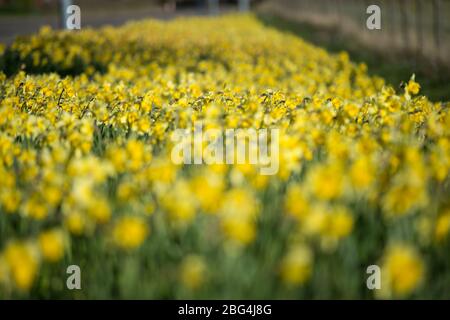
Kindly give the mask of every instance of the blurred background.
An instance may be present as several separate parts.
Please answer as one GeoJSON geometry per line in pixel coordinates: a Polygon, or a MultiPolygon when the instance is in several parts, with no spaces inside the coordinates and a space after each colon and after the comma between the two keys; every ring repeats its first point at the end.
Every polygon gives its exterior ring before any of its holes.
{"type": "MultiPolygon", "coordinates": [[[[252,11],[266,25],[297,34],[303,38],[332,52],[347,51],[354,61],[367,63],[370,71],[383,77],[391,83],[396,85],[416,73],[424,86],[425,92],[431,99],[450,100],[450,0],[95,0],[71,0],[72,4],[80,5],[81,11],[81,28],[89,26],[119,25],[128,21],[147,18],[170,19],[182,15],[214,15],[240,11],[252,11]],[[366,26],[367,17],[366,8],[373,3],[381,7],[382,30],[368,30],[366,26]]],[[[34,33],[43,25],[49,25],[55,28],[61,27],[61,0],[0,0],[0,43],[10,44],[16,36],[34,33]]]]}
{"type": "Polygon", "coordinates": [[[362,42],[366,45],[378,50],[400,50],[410,53],[428,56],[434,60],[444,59],[448,64],[450,57],[449,53],[450,37],[450,1],[442,0],[277,0],[266,3],[266,10],[270,9],[278,15],[291,20],[300,21],[332,30],[331,36],[337,36],[344,34],[351,36],[362,42]],[[382,30],[370,30],[365,27],[368,14],[364,14],[369,5],[378,5],[382,11],[382,30]]]}
{"type": "Polygon", "coordinates": [[[348,51],[354,62],[362,62],[368,65],[370,73],[383,76],[390,84],[397,86],[414,73],[424,89],[422,92],[434,100],[450,101],[450,0],[268,0],[258,6],[257,12],[261,20],[267,24],[296,34],[301,37],[332,52],[348,51]],[[369,30],[365,25],[369,16],[366,12],[368,5],[378,5],[381,9],[381,30],[369,30]]]}

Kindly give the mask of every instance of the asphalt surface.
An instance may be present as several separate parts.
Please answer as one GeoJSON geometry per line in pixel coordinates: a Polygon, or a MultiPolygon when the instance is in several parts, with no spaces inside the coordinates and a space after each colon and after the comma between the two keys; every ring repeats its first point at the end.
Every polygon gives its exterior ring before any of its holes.
{"type": "MultiPolygon", "coordinates": [[[[208,14],[207,10],[197,9],[183,9],[170,12],[152,8],[134,8],[128,9],[109,11],[81,12],[81,28],[86,27],[98,27],[106,25],[110,25],[117,26],[135,20],[139,20],[149,18],[164,19],[162,20],[172,19],[178,16],[200,15],[204,15],[208,14]]],[[[9,44],[19,35],[25,35],[35,33],[43,26],[48,25],[55,29],[59,27],[59,18],[56,14],[54,15],[0,15],[0,43],[9,44]]]]}

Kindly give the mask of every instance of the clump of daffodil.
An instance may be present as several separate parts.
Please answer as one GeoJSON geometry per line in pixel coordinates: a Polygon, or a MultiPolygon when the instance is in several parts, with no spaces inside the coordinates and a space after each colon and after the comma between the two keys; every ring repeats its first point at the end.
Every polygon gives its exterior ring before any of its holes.
{"type": "Polygon", "coordinates": [[[64,223],[68,230],[73,234],[78,236],[83,234],[83,233],[86,229],[86,218],[81,212],[77,211],[73,211],[66,215],[66,217],[64,223]]]}
{"type": "Polygon", "coordinates": [[[418,252],[411,246],[403,244],[395,244],[387,249],[383,258],[383,262],[381,270],[381,275],[382,277],[380,295],[383,297],[405,297],[414,292],[419,286],[423,280],[425,275],[425,266],[423,261],[418,252]]]}
{"type": "Polygon", "coordinates": [[[180,280],[183,286],[192,290],[194,290],[201,286],[205,282],[207,268],[204,260],[201,256],[195,255],[189,255],[184,258],[181,264],[180,269],[180,280]]]}
{"type": "MultiPolygon", "coordinates": [[[[414,75],[405,83],[403,92],[397,91],[380,77],[370,75],[367,65],[353,63],[347,53],[332,54],[294,36],[269,28],[250,15],[225,15],[212,18],[189,18],[163,22],[148,20],[130,23],[116,28],[85,29],[67,33],[45,27],[34,35],[18,38],[6,48],[0,47],[0,61],[16,61],[0,74],[0,225],[2,231],[0,249],[0,283],[5,283],[9,291],[0,291],[0,297],[9,298],[16,288],[31,297],[33,285],[39,284],[38,290],[48,290],[45,270],[55,268],[67,252],[79,261],[85,258],[77,246],[81,245],[101,257],[97,243],[106,238],[124,251],[139,248],[149,235],[149,226],[154,224],[158,237],[147,252],[138,252],[149,266],[148,270],[161,269],[161,282],[179,279],[183,286],[193,289],[201,286],[210,252],[228,268],[229,252],[240,255],[253,275],[252,265],[279,266],[278,273],[267,275],[260,285],[273,287],[273,280],[295,285],[304,284],[312,274],[314,249],[316,270],[322,270],[323,254],[344,261],[351,255],[355,264],[365,263],[362,257],[383,255],[383,239],[395,238],[399,229],[411,242],[409,246],[397,245],[387,248],[383,258],[387,297],[399,297],[434,289],[432,283],[421,289],[425,266],[415,247],[427,252],[427,269],[445,276],[438,257],[445,254],[450,224],[448,209],[450,161],[450,110],[448,102],[432,102],[420,93],[421,88],[414,75]],[[237,163],[239,148],[235,145],[228,148],[235,154],[226,155],[197,139],[196,127],[200,122],[205,130],[211,129],[224,139],[228,130],[236,129],[235,143],[243,144],[247,139],[242,129],[279,130],[279,138],[268,135],[268,145],[277,147],[273,153],[279,169],[272,175],[260,175],[261,163],[237,163]],[[179,128],[184,132],[180,144],[191,158],[192,164],[176,162],[172,157],[179,128]],[[173,258],[194,248],[202,248],[202,256],[187,256],[178,268],[172,268],[173,258]],[[274,261],[286,242],[290,244],[280,261],[274,261]]],[[[156,285],[150,295],[167,297],[173,291],[156,285]]],[[[246,149],[264,154],[262,141],[246,149]]],[[[283,295],[285,287],[280,285],[273,295],[283,295]]],[[[222,292],[216,283],[211,293],[222,292]]],[[[313,287],[312,294],[324,288],[313,287]]]]}
{"type": "Polygon", "coordinates": [[[294,184],[289,187],[285,199],[285,209],[288,214],[298,219],[304,218],[309,212],[309,206],[308,199],[306,199],[306,193],[300,185],[294,184]]]}
{"type": "Polygon", "coordinates": [[[318,198],[324,200],[329,200],[336,199],[340,197],[344,191],[344,179],[343,170],[342,166],[338,163],[331,163],[333,164],[319,165],[312,169],[309,173],[309,185],[311,188],[314,195],[318,198]]]}
{"type": "Polygon", "coordinates": [[[446,210],[438,216],[437,220],[436,220],[434,233],[435,239],[439,242],[440,242],[447,238],[450,230],[450,210],[446,210]]]}
{"type": "Polygon", "coordinates": [[[125,216],[120,218],[116,221],[112,232],[114,243],[119,247],[128,250],[134,249],[140,246],[146,238],[149,232],[149,228],[147,222],[142,218],[134,216],[125,216]]]}
{"type": "Polygon", "coordinates": [[[0,286],[6,286],[6,285],[9,281],[9,272],[7,264],[4,257],[2,256],[0,256],[0,286]]]}
{"type": "Polygon", "coordinates": [[[55,229],[53,230],[46,231],[40,234],[38,238],[39,246],[42,255],[44,259],[50,262],[55,262],[59,260],[63,257],[64,251],[64,233],[60,230],[55,229]]]}
{"type": "Polygon", "coordinates": [[[220,216],[223,232],[228,239],[239,244],[247,244],[253,241],[256,236],[256,228],[255,221],[259,208],[259,204],[251,192],[243,188],[237,188],[229,191],[225,195],[221,205],[220,216]]]}
{"type": "Polygon", "coordinates": [[[8,244],[3,252],[4,260],[5,261],[14,284],[18,289],[25,291],[29,290],[33,284],[38,272],[40,262],[37,250],[31,243],[13,242],[8,244]]]}
{"type": "Polygon", "coordinates": [[[297,244],[291,247],[281,262],[280,269],[280,275],[283,282],[289,285],[301,285],[305,283],[310,277],[312,272],[313,264],[313,254],[310,248],[305,245],[301,244],[297,244]]]}
{"type": "Polygon", "coordinates": [[[419,83],[416,82],[414,77],[407,83],[406,87],[406,91],[410,94],[413,95],[417,95],[419,92],[421,87],[419,83]]]}
{"type": "Polygon", "coordinates": [[[301,233],[306,236],[319,239],[323,249],[329,251],[335,249],[339,242],[341,240],[350,235],[353,230],[354,224],[354,219],[349,209],[341,205],[331,206],[324,205],[322,202],[312,205],[307,215],[302,218],[299,225],[301,233]]]}

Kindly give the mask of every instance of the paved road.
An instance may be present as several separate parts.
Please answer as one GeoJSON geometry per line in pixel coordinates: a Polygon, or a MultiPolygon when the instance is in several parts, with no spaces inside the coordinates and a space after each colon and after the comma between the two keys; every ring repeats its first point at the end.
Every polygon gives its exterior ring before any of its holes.
{"type": "MultiPolygon", "coordinates": [[[[179,10],[172,12],[166,12],[152,8],[137,8],[132,9],[127,9],[118,11],[100,12],[99,11],[86,13],[82,12],[81,17],[81,24],[82,28],[87,26],[96,27],[107,25],[120,25],[129,21],[147,18],[167,19],[171,19],[177,16],[186,15],[204,15],[208,12],[204,10],[187,9],[179,10]]],[[[57,15],[34,15],[14,16],[0,15],[0,43],[8,44],[12,42],[16,36],[34,33],[38,31],[42,26],[49,25],[57,29],[59,24],[59,19],[57,15]]]]}

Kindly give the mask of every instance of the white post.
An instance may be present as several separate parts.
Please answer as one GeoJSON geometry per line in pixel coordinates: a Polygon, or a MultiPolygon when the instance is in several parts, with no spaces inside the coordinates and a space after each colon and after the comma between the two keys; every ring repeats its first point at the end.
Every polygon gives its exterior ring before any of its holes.
{"type": "Polygon", "coordinates": [[[214,15],[219,13],[219,0],[208,0],[208,4],[209,12],[211,15],[214,15]]]}
{"type": "Polygon", "coordinates": [[[239,11],[244,12],[246,12],[250,10],[250,0],[239,0],[239,11]]]}
{"type": "Polygon", "coordinates": [[[72,5],[72,1],[70,0],[60,0],[60,9],[61,17],[60,15],[61,22],[61,26],[63,29],[67,29],[67,21],[68,17],[67,8],[72,5]]]}

